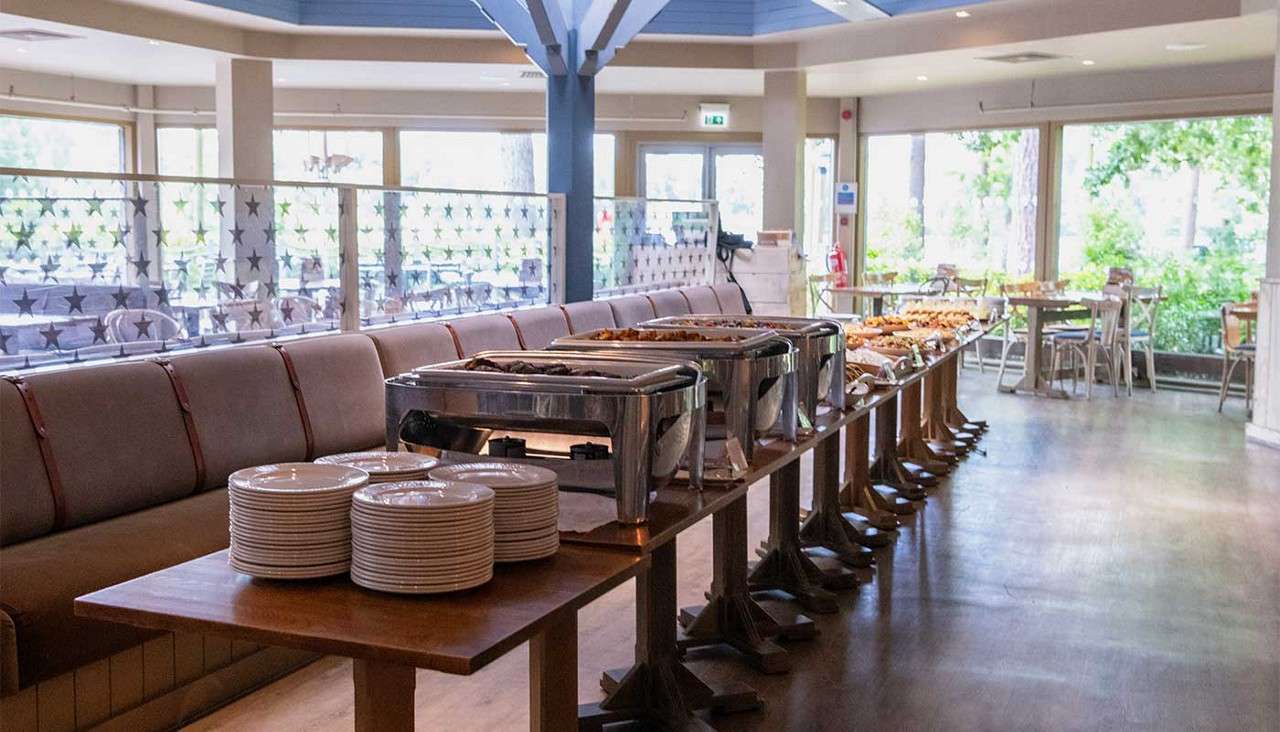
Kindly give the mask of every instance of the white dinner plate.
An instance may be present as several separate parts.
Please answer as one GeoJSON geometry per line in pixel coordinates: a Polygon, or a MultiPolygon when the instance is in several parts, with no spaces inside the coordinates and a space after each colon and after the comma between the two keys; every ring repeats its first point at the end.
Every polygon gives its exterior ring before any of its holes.
{"type": "Polygon", "coordinates": [[[352,501],[362,507],[368,506],[389,511],[401,510],[409,512],[415,511],[430,512],[491,503],[494,496],[493,490],[481,485],[456,482],[428,481],[408,481],[370,485],[355,491],[352,501]]]}
{"type": "Polygon", "coordinates": [[[495,489],[542,488],[558,483],[558,476],[554,471],[541,467],[519,463],[494,462],[463,463],[438,467],[430,470],[430,477],[435,480],[468,482],[483,485],[495,489]]]}
{"type": "Polygon", "coordinates": [[[369,475],[362,470],[338,465],[324,465],[312,463],[280,463],[242,469],[230,474],[227,485],[231,488],[271,495],[290,494],[324,494],[338,492],[351,492],[367,484],[369,475]]]}
{"type": "Polygon", "coordinates": [[[315,460],[316,464],[337,465],[359,469],[369,473],[371,480],[377,477],[399,477],[407,480],[406,474],[425,474],[439,465],[440,461],[436,458],[418,453],[378,451],[361,451],[320,457],[315,460]]]}

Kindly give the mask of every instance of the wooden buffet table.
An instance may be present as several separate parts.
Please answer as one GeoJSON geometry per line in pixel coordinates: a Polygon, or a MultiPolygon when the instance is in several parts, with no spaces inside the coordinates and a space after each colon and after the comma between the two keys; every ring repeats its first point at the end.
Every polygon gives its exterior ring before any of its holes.
{"type": "Polygon", "coordinates": [[[496,566],[493,580],[473,591],[435,596],[398,595],[366,590],[352,584],[346,576],[302,582],[253,579],[230,568],[225,550],[77,598],[74,609],[79,617],[171,631],[206,632],[240,640],[353,658],[356,729],[361,732],[411,731],[414,727],[415,668],[470,675],[525,641],[530,641],[531,728],[553,732],[577,727],[577,610],[644,570],[649,561],[640,554],[565,546],[552,558],[538,562],[496,566]]]}

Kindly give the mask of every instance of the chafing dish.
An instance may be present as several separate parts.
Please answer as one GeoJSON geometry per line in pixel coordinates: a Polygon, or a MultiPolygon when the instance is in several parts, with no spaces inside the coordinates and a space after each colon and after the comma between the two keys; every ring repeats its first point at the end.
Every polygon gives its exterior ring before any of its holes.
{"type": "MultiPolygon", "coordinates": [[[[470,358],[422,367],[386,380],[387,449],[399,449],[402,426],[410,415],[430,422],[428,433],[444,438],[456,436],[474,453],[492,429],[607,437],[612,441],[614,481],[619,522],[630,524],[645,522],[651,492],[665,485],[684,462],[688,465],[690,484],[701,489],[705,431],[706,379],[694,363],[671,358],[601,353],[568,354],[532,351],[493,351],[470,358]],[[522,363],[603,372],[611,376],[556,375],[469,370],[467,365],[480,358],[502,365],[522,363]]],[[[439,444],[433,447],[456,450],[461,445],[439,444]]]]}
{"type": "Polygon", "coordinates": [[[707,413],[724,415],[726,438],[736,438],[746,458],[752,457],[756,438],[779,425],[785,439],[795,441],[797,428],[796,348],[785,338],[770,330],[722,328],[694,328],[674,329],[663,326],[639,326],[632,329],[603,329],[559,338],[550,345],[553,350],[624,352],[635,354],[663,354],[696,362],[707,377],[707,413]],[[669,334],[677,330],[689,331],[709,340],[665,340],[659,341],[601,340],[601,336],[629,330],[644,332],[661,331],[669,334]]]}
{"type": "Polygon", "coordinates": [[[878,385],[893,385],[898,383],[914,372],[913,360],[911,356],[892,357],[864,347],[850,351],[847,356],[849,363],[859,370],[865,371],[870,370],[878,385]]]}
{"type": "Polygon", "coordinates": [[[789,317],[757,317],[746,315],[696,315],[664,317],[646,324],[682,327],[719,327],[769,329],[790,340],[797,348],[798,407],[811,425],[815,422],[818,405],[824,402],[831,406],[843,408],[846,387],[844,362],[845,346],[841,324],[830,320],[789,317]]]}

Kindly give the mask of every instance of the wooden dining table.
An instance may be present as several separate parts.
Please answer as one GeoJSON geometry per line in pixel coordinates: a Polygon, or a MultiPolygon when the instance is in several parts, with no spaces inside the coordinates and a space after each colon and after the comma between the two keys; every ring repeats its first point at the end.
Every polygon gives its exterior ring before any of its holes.
{"type": "Polygon", "coordinates": [[[1082,306],[1089,299],[1098,295],[1078,293],[1055,293],[1051,294],[1027,294],[1009,295],[1008,302],[1009,306],[1025,308],[1027,313],[1027,342],[1024,360],[1025,366],[1023,378],[1011,386],[1000,386],[1000,390],[1006,393],[1024,393],[1042,397],[1066,399],[1070,396],[1063,390],[1055,388],[1043,378],[1041,359],[1045,324],[1073,320],[1090,317],[1090,311],[1082,306]]]}
{"type": "Polygon", "coordinates": [[[873,315],[883,315],[885,298],[919,294],[923,283],[895,283],[893,284],[869,284],[853,286],[826,288],[826,292],[836,295],[840,295],[871,299],[873,315]]]}
{"type": "Polygon", "coordinates": [[[416,668],[470,675],[527,640],[530,644],[530,729],[548,732],[578,728],[577,610],[646,569],[650,560],[640,553],[563,545],[555,556],[536,562],[496,565],[492,581],[471,591],[436,596],[400,595],[367,590],[353,584],[346,575],[322,580],[284,581],[254,579],[229,567],[227,551],[217,552],[77,598],[74,610],[79,617],[161,630],[202,632],[242,640],[352,658],[357,732],[408,732],[414,729],[416,668]]]}

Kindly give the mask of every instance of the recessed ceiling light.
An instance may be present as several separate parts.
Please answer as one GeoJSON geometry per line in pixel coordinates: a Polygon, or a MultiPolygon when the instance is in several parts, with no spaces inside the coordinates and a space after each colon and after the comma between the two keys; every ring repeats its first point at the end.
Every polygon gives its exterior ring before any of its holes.
{"type": "Polygon", "coordinates": [[[928,81],[929,76],[923,75],[917,75],[916,80],[920,82],[924,82],[928,81]]]}
{"type": "Polygon", "coordinates": [[[156,40],[148,40],[148,44],[152,46],[157,46],[161,45],[160,41],[156,40]]]}
{"type": "Polygon", "coordinates": [[[1081,61],[1082,65],[1087,66],[1093,66],[1097,64],[1094,60],[1086,59],[1081,61]]]}
{"type": "Polygon", "coordinates": [[[833,0],[833,5],[841,7],[849,5],[848,0],[833,0]]]}
{"type": "Polygon", "coordinates": [[[962,19],[970,18],[972,14],[968,11],[964,10],[960,10],[955,13],[955,17],[962,19]]]}
{"type": "Polygon", "coordinates": [[[1190,52],[1205,49],[1208,44],[1193,42],[1175,42],[1166,45],[1166,50],[1172,52],[1190,52]]]}
{"type": "Polygon", "coordinates": [[[15,50],[20,54],[26,54],[29,52],[27,48],[23,47],[19,47],[15,50]]]}

